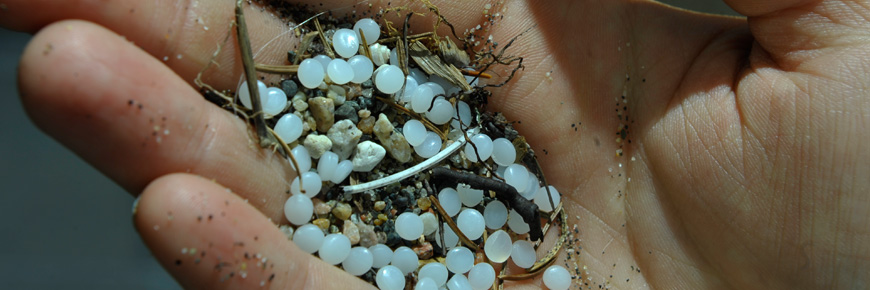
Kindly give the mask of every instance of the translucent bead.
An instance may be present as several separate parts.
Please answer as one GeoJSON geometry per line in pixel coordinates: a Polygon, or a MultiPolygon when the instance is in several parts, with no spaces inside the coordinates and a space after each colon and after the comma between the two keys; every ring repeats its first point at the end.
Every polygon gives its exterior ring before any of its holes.
{"type": "Polygon", "coordinates": [[[477,206],[483,199],[484,194],[483,190],[474,189],[469,186],[465,184],[459,184],[457,187],[457,191],[461,201],[463,205],[470,207],[477,206]]]}
{"type": "Polygon", "coordinates": [[[425,113],[427,118],[433,123],[437,125],[441,125],[445,124],[451,120],[454,114],[454,109],[452,104],[448,101],[442,97],[438,97],[434,102],[431,109],[425,113]]]}
{"type": "Polygon", "coordinates": [[[540,187],[539,181],[537,177],[533,172],[529,172],[527,182],[526,188],[522,190],[518,190],[521,196],[531,201],[537,193],[537,191],[540,187]]]}
{"type": "Polygon", "coordinates": [[[305,224],[305,225],[298,227],[294,233],[293,238],[293,242],[302,250],[307,253],[312,254],[318,251],[322,244],[325,236],[322,230],[318,226],[311,224],[305,224]]]}
{"type": "Polygon", "coordinates": [[[385,266],[378,271],[375,278],[377,286],[381,290],[403,290],[405,286],[405,276],[402,271],[397,268],[393,266],[385,266]]]}
{"type": "Polygon", "coordinates": [[[452,217],[459,213],[462,205],[457,191],[452,188],[444,188],[439,192],[438,197],[439,202],[444,210],[448,215],[452,217]]]}
{"type": "MultiPolygon", "coordinates": [[[[305,172],[300,175],[302,179],[302,186],[305,191],[304,195],[310,198],[317,196],[322,188],[322,181],[320,177],[317,173],[313,172],[305,172]]],[[[301,195],[302,193],[300,189],[299,182],[299,175],[293,181],[290,188],[291,192],[295,195],[301,195]]]]}
{"type": "Polygon", "coordinates": [[[373,63],[369,58],[362,55],[357,55],[350,58],[347,62],[350,66],[353,72],[353,79],[351,79],[351,82],[359,84],[364,82],[370,79],[372,75],[374,67],[373,63]]]}
{"type": "Polygon", "coordinates": [[[493,150],[493,141],[488,135],[481,133],[475,135],[470,138],[471,142],[465,145],[465,152],[466,156],[470,161],[474,162],[478,162],[478,155],[482,161],[486,161],[491,155],[493,150]],[[471,143],[475,144],[472,147],[471,143]]]}
{"type": "Polygon", "coordinates": [[[493,150],[492,157],[494,162],[502,166],[508,166],[514,163],[516,156],[516,150],[513,145],[510,141],[504,138],[499,138],[493,141],[493,150]]]}
{"type": "MultiPolygon", "coordinates": [[[[352,29],[359,34],[360,29],[365,37],[366,43],[364,45],[375,43],[379,39],[380,33],[380,28],[377,22],[369,18],[364,18],[357,21],[352,29]]],[[[361,43],[362,41],[362,37],[359,37],[361,43]]]]}
{"type": "Polygon", "coordinates": [[[568,289],[571,285],[571,278],[570,274],[567,269],[560,265],[552,265],[546,269],[543,275],[543,281],[545,285],[548,288],[552,290],[564,290],[568,289]]]}
{"type": "Polygon", "coordinates": [[[353,165],[351,160],[343,160],[338,163],[331,177],[330,181],[336,184],[339,184],[345,180],[349,176],[353,169],[353,165]]]}
{"type": "Polygon", "coordinates": [[[428,86],[432,91],[435,96],[445,96],[446,94],[444,88],[440,85],[436,83],[432,82],[426,82],[420,85],[428,86]]]}
{"type": "Polygon", "coordinates": [[[436,133],[429,131],[427,134],[426,139],[419,145],[414,147],[415,152],[420,156],[424,158],[428,158],[433,156],[437,154],[441,149],[441,138],[436,133]]]}
{"type": "Polygon", "coordinates": [[[433,75],[429,77],[430,82],[436,84],[441,87],[441,91],[443,91],[439,94],[450,95],[459,92],[459,89],[449,81],[448,80],[437,75],[433,75]]]}
{"type": "Polygon", "coordinates": [[[485,290],[491,288],[495,279],[495,271],[491,264],[485,263],[478,263],[469,271],[467,279],[471,286],[475,290],[485,290]]]}
{"type": "Polygon", "coordinates": [[[517,164],[512,164],[505,169],[504,178],[506,183],[516,188],[518,192],[525,190],[528,184],[529,180],[528,181],[529,174],[528,170],[523,165],[517,164]]]}
{"type": "Polygon", "coordinates": [[[502,228],[506,221],[508,216],[508,211],[505,205],[501,201],[495,200],[487,204],[487,206],[485,207],[483,215],[486,222],[486,227],[490,229],[498,229],[502,228]]]}
{"type": "Polygon", "coordinates": [[[346,61],[342,59],[333,59],[329,64],[327,68],[327,74],[333,83],[340,85],[345,84],[351,81],[354,77],[354,71],[350,64],[346,61]]]}
{"type": "Polygon", "coordinates": [[[408,75],[405,79],[405,86],[400,95],[401,99],[400,100],[406,103],[410,104],[412,97],[414,92],[418,86],[417,82],[412,76],[408,75]]]}
{"type": "Polygon", "coordinates": [[[326,151],[319,159],[317,167],[317,171],[322,180],[331,180],[335,172],[339,160],[339,156],[335,153],[331,151],[326,151]]]}
{"type": "Polygon", "coordinates": [[[506,232],[502,230],[498,230],[488,237],[484,246],[484,251],[488,259],[494,262],[498,263],[502,263],[506,261],[511,254],[511,246],[512,248],[511,238],[506,232]]]}
{"type": "Polygon", "coordinates": [[[421,113],[426,112],[429,108],[435,95],[430,86],[425,86],[419,85],[414,91],[411,97],[411,107],[413,111],[417,113],[421,113]]]}
{"type": "Polygon", "coordinates": [[[529,268],[537,261],[536,254],[534,247],[531,243],[525,240],[518,240],[513,243],[510,256],[513,263],[522,268],[529,268]]]}
{"type": "Polygon", "coordinates": [[[430,278],[419,278],[414,288],[414,290],[438,290],[439,285],[437,285],[435,281],[430,278]]]}
{"type": "Polygon", "coordinates": [[[321,260],[331,265],[336,265],[344,261],[349,256],[351,247],[349,239],[345,235],[338,233],[330,234],[324,237],[323,243],[318,251],[321,260]]]}
{"type": "Polygon", "coordinates": [[[288,221],[295,225],[301,225],[309,222],[313,213],[313,204],[310,198],[304,195],[298,194],[292,196],[285,202],[284,209],[284,214],[288,221]]]}
{"type": "Polygon", "coordinates": [[[289,144],[297,140],[301,136],[302,132],[302,121],[299,117],[294,114],[285,114],[279,119],[274,128],[275,133],[279,136],[283,142],[289,144]]]}
{"type": "Polygon", "coordinates": [[[447,282],[447,286],[448,290],[471,290],[473,289],[467,278],[464,275],[458,274],[456,275],[455,275],[447,282]]]}
{"type": "Polygon", "coordinates": [[[558,206],[561,196],[554,186],[549,186],[550,196],[552,197],[553,205],[552,207],[549,199],[547,196],[547,188],[543,187],[539,188],[536,195],[534,199],[534,203],[538,206],[541,211],[550,212],[554,210],[553,206],[558,206]]]}
{"type": "Polygon", "coordinates": [[[429,278],[433,280],[439,287],[444,285],[447,281],[448,273],[446,266],[438,262],[432,262],[425,265],[419,270],[418,275],[419,278],[429,278]]]}
{"type": "Polygon", "coordinates": [[[312,58],[322,65],[324,71],[327,71],[329,63],[332,61],[332,60],[333,59],[326,55],[318,55],[312,58]]]}
{"type": "Polygon", "coordinates": [[[471,269],[474,264],[474,254],[468,249],[464,247],[457,247],[452,249],[446,254],[446,258],[445,262],[448,269],[452,272],[458,274],[466,273],[471,269]]]}
{"type": "Polygon", "coordinates": [[[404,275],[406,275],[413,272],[417,269],[419,260],[416,253],[411,249],[405,246],[403,246],[396,249],[392,257],[391,264],[401,270],[404,275]]]}
{"type": "MultiPolygon", "coordinates": [[[[243,106],[249,109],[253,109],[252,105],[249,89],[245,80],[240,86],[237,92],[237,95],[243,106]]],[[[266,95],[267,88],[266,84],[258,80],[257,82],[258,88],[258,92],[261,96],[261,103],[264,98],[262,96],[266,95]]]]}
{"type": "Polygon", "coordinates": [[[427,136],[427,131],[423,123],[417,120],[413,119],[406,122],[403,126],[402,132],[404,136],[408,143],[412,146],[418,146],[423,143],[427,136]]]}
{"type": "Polygon", "coordinates": [[[485,221],[483,215],[478,211],[474,209],[463,209],[462,211],[457,219],[457,225],[459,229],[465,236],[471,240],[476,240],[481,237],[482,234],[485,230],[485,221]]]}
{"type": "Polygon", "coordinates": [[[449,226],[447,223],[442,223],[444,244],[442,246],[441,239],[441,231],[439,230],[435,232],[436,242],[438,245],[446,250],[451,250],[449,249],[455,248],[459,241],[458,237],[449,226]]]}
{"type": "Polygon", "coordinates": [[[523,220],[521,215],[515,211],[516,210],[511,209],[509,214],[508,223],[509,228],[514,232],[518,234],[523,234],[528,233],[530,229],[528,224],[523,220]]]}
{"type": "Polygon", "coordinates": [[[297,176],[300,173],[308,172],[311,168],[312,163],[310,155],[307,149],[302,145],[298,145],[292,149],[291,153],[296,161],[296,162],[299,167],[299,172],[297,172],[297,176]]]}
{"type": "Polygon", "coordinates": [[[416,81],[417,84],[422,84],[428,82],[428,75],[420,69],[418,68],[411,68],[409,71],[409,76],[413,77],[416,81]]]}
{"type": "Polygon", "coordinates": [[[325,70],[323,66],[319,61],[312,59],[306,59],[301,62],[298,68],[297,75],[300,82],[304,87],[311,89],[318,87],[322,83],[325,76],[325,70]]]}
{"type": "Polygon", "coordinates": [[[262,111],[267,115],[273,116],[279,114],[284,110],[287,105],[287,97],[285,93],[282,89],[275,87],[271,87],[266,90],[266,96],[265,100],[261,101],[262,111]]]}
{"type": "Polygon", "coordinates": [[[395,48],[393,48],[392,50],[391,48],[389,60],[390,65],[399,66],[397,53],[395,48]]]}
{"type": "Polygon", "coordinates": [[[349,58],[353,56],[357,53],[359,48],[360,40],[356,33],[352,30],[344,28],[336,30],[332,37],[333,45],[336,51],[341,57],[345,58],[349,58]]]}
{"type": "Polygon", "coordinates": [[[406,212],[401,214],[396,218],[395,223],[395,230],[398,235],[402,238],[406,240],[412,241],[418,239],[422,235],[423,231],[423,224],[422,220],[418,215],[411,212],[406,212]]]}
{"type": "Polygon", "coordinates": [[[423,224],[423,232],[422,234],[427,236],[435,232],[438,228],[437,219],[433,213],[429,212],[426,212],[422,214],[421,213],[420,217],[423,224]]]}
{"type": "Polygon", "coordinates": [[[359,276],[366,273],[372,268],[373,260],[373,255],[367,248],[358,246],[351,249],[350,253],[346,259],[342,263],[342,268],[347,272],[352,275],[359,276]]]}
{"type": "Polygon", "coordinates": [[[377,244],[368,248],[373,255],[373,263],[372,267],[378,269],[383,267],[387,265],[391,262],[392,258],[393,252],[391,248],[383,244],[377,244]]]}
{"type": "Polygon", "coordinates": [[[377,89],[385,94],[392,94],[398,92],[402,87],[404,82],[405,76],[399,67],[394,65],[387,65],[379,68],[376,72],[374,82],[377,89]]]}
{"type": "Polygon", "coordinates": [[[463,126],[466,127],[470,126],[472,121],[471,114],[471,108],[466,102],[462,101],[458,101],[457,104],[456,110],[454,114],[455,119],[451,121],[451,126],[454,128],[460,128],[460,121],[463,126]]]}

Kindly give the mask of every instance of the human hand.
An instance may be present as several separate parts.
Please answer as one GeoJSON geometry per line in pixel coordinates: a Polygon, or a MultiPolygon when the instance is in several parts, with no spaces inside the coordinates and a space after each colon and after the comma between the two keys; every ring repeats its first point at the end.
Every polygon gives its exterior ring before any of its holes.
{"type": "MultiPolygon", "coordinates": [[[[868,156],[857,146],[868,139],[859,126],[867,115],[866,93],[858,89],[867,85],[867,41],[860,38],[867,25],[867,10],[854,2],[798,3],[794,1],[730,1],[736,10],[752,16],[748,30],[744,20],[691,14],[648,2],[600,1],[549,3],[506,2],[503,22],[494,27],[493,38],[502,43],[534,24],[538,24],[515,43],[511,54],[525,56],[526,68],[512,84],[494,91],[491,109],[505,112],[537,151],[548,180],[563,191],[566,211],[581,231],[583,278],[590,286],[682,288],[767,286],[858,287],[867,281],[868,198],[865,194],[868,156]],[[620,124],[629,126],[622,143],[615,142],[620,124]]],[[[189,85],[224,37],[234,1],[159,3],[136,1],[99,4],[70,1],[10,1],[0,25],[39,33],[22,56],[20,86],[27,111],[39,126],[134,194],[142,193],[135,224],[159,261],[187,288],[254,287],[274,273],[271,287],[331,288],[366,285],[294,248],[267,218],[282,220],[285,181],[293,173],[278,157],[256,147],[242,121],[203,100],[189,85]],[[220,282],[231,270],[216,271],[218,257],[237,268],[245,253],[261,253],[275,267],[220,282]],[[196,247],[206,256],[181,255],[179,249],[196,247]],[[78,21],[58,21],[73,18],[86,19],[104,27],[78,21]],[[117,35],[122,35],[146,51],[141,51],[117,35]],[[37,7],[43,11],[25,17],[37,7]]],[[[436,3],[460,31],[481,23],[480,3],[436,3]]],[[[207,82],[225,88],[233,87],[240,72],[235,49],[224,49],[217,62],[235,66],[207,76],[207,82]]],[[[250,8],[247,19],[262,32],[254,35],[255,48],[283,31],[277,20],[250,8]]],[[[257,60],[279,63],[293,39],[287,38],[268,45],[257,60]]],[[[330,7],[347,7],[348,3],[329,3],[330,7]]]]}

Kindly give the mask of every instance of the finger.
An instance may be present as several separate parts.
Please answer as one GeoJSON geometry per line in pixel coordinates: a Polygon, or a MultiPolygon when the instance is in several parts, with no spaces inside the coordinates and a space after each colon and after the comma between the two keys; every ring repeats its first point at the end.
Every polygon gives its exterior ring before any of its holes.
{"type": "Polygon", "coordinates": [[[37,125],[130,192],[139,192],[155,178],[173,172],[192,172],[215,180],[236,191],[277,221],[282,219],[281,211],[292,172],[281,158],[256,146],[244,122],[210,103],[160,62],[114,33],[94,24],[81,21],[62,21],[47,27],[34,37],[22,56],[19,81],[24,107],[37,125]]]}
{"type": "Polygon", "coordinates": [[[244,200],[215,183],[194,175],[184,174],[174,174],[158,178],[144,190],[134,211],[134,222],[143,239],[159,262],[167,269],[184,288],[223,289],[252,289],[264,286],[273,289],[372,289],[367,283],[319,260],[299,249],[279,230],[273,222],[244,200]]]}

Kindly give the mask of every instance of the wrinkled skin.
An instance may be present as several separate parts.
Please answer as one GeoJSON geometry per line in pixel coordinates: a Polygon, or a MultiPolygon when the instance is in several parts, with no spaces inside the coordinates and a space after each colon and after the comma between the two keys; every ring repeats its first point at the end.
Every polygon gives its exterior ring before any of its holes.
{"type": "MultiPolygon", "coordinates": [[[[570,223],[579,226],[583,282],[593,288],[605,283],[612,288],[867,288],[870,282],[870,199],[868,138],[870,70],[870,5],[867,1],[735,0],[725,1],[749,20],[696,14],[645,1],[506,1],[503,18],[492,30],[493,39],[502,44],[532,26],[511,48],[512,54],[524,56],[526,68],[506,87],[495,89],[490,109],[504,112],[538,151],[547,179],[562,191],[570,223]],[[620,124],[629,125],[624,141],[615,141],[620,124]]],[[[91,1],[6,0],[0,26],[37,33],[21,58],[19,86],[25,108],[38,126],[139,198],[135,224],[156,257],[183,286],[190,288],[251,288],[266,280],[274,288],[364,288],[370,286],[301,252],[277,231],[270,220],[283,220],[281,212],[292,170],[271,152],[257,148],[243,121],[204,100],[191,83],[227,33],[234,1],[91,1]],[[220,282],[230,271],[237,271],[244,252],[261,253],[272,266],[260,270],[254,260],[247,260],[247,279],[233,278],[220,282]],[[192,245],[209,251],[200,264],[177,250],[192,245]],[[233,265],[216,272],[217,256],[233,265]]],[[[216,59],[223,70],[206,72],[205,81],[222,89],[236,85],[241,71],[233,38],[216,59]]],[[[436,2],[460,32],[482,22],[483,1],[436,2]]],[[[284,30],[276,18],[253,8],[247,10],[255,51],[284,30]]],[[[278,64],[297,39],[289,33],[266,46],[258,55],[258,62],[278,64]]],[[[351,1],[329,1],[322,6],[348,12],[351,1]]],[[[510,285],[534,289],[542,285],[539,279],[510,285]]],[[[412,25],[424,30],[426,21],[418,17],[412,25]]]]}

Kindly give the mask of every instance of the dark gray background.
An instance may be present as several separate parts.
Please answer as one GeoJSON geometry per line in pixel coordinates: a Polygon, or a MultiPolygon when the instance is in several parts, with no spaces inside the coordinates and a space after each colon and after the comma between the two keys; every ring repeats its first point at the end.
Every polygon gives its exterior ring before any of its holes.
{"type": "MultiPolygon", "coordinates": [[[[30,122],[23,110],[16,87],[16,69],[19,57],[30,36],[26,34],[0,29],[0,153],[0,183],[5,190],[0,196],[0,259],[0,280],[6,289],[61,288],[112,289],[174,289],[179,287],[169,275],[154,261],[132,226],[130,210],[133,198],[114,183],[40,131],[30,122]]],[[[699,11],[724,14],[734,14],[723,2],[716,0],[669,0],[664,2],[699,11]]]]}

